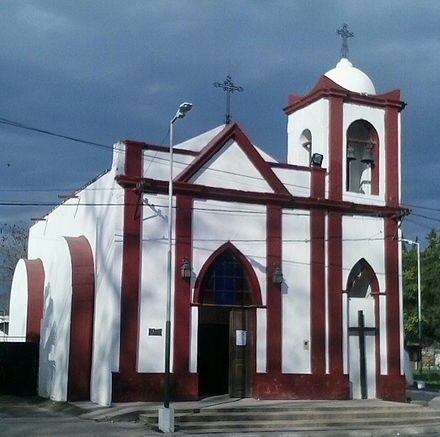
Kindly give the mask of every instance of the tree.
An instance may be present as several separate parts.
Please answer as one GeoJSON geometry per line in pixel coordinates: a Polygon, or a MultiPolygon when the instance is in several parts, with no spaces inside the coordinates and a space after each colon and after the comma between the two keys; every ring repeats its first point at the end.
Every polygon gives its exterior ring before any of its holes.
{"type": "MultiPolygon", "coordinates": [[[[27,252],[28,230],[26,226],[19,224],[14,224],[7,223],[0,225],[0,295],[8,302],[14,270],[19,259],[25,257],[27,252]]],[[[7,308],[0,308],[0,310],[7,310],[7,308]]],[[[8,306],[3,303],[3,307],[8,306]]]]}
{"type": "MultiPolygon", "coordinates": [[[[427,245],[425,249],[421,251],[421,278],[422,332],[422,343],[425,345],[431,345],[436,343],[440,343],[440,322],[439,318],[440,310],[440,232],[432,229],[427,236],[427,245]]],[[[403,256],[404,311],[404,317],[405,333],[408,341],[418,341],[418,322],[417,289],[417,252],[415,248],[404,249],[403,256]]]]}

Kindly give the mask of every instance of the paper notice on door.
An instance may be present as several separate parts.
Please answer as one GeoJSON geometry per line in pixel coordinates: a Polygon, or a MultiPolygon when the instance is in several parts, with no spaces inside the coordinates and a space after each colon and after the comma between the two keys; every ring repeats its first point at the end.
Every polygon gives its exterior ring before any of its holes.
{"type": "Polygon", "coordinates": [[[246,346],[247,338],[247,331],[245,330],[236,330],[236,346],[246,346]]]}

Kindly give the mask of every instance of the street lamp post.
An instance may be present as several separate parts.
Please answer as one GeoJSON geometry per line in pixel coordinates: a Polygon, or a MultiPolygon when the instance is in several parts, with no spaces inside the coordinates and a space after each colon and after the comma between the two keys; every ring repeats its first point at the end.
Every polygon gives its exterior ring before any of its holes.
{"type": "Polygon", "coordinates": [[[169,173],[168,196],[168,240],[167,263],[167,282],[166,305],[165,345],[165,370],[164,393],[164,403],[163,408],[159,409],[159,430],[165,433],[174,432],[174,410],[170,409],[171,389],[170,359],[171,351],[171,301],[172,279],[172,233],[173,211],[172,205],[173,199],[173,157],[174,135],[173,128],[175,122],[179,119],[184,117],[192,108],[192,103],[184,102],[179,107],[175,115],[171,120],[169,126],[170,137],[169,152],[169,173]]]}
{"type": "Polygon", "coordinates": [[[416,246],[417,250],[417,293],[418,315],[418,336],[420,352],[419,370],[422,371],[423,366],[421,352],[422,354],[422,330],[421,307],[421,274],[420,251],[420,244],[419,242],[407,239],[402,239],[403,242],[416,246]]]}

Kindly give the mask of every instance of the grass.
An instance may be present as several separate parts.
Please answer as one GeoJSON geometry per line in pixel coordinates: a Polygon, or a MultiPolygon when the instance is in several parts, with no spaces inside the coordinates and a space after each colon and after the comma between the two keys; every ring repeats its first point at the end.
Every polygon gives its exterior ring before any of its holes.
{"type": "Polygon", "coordinates": [[[436,369],[423,369],[421,373],[419,370],[414,371],[414,380],[417,381],[422,380],[420,381],[425,381],[427,390],[440,391],[440,370],[436,369]]]}

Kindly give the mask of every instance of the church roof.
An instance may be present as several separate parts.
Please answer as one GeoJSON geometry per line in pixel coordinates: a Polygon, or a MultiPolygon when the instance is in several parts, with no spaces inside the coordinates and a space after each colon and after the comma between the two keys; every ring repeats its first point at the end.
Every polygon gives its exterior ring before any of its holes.
{"type": "Polygon", "coordinates": [[[369,77],[364,72],[357,68],[346,58],[342,58],[334,68],[325,73],[325,76],[347,90],[363,94],[375,95],[376,91],[373,83],[369,77]]]}

